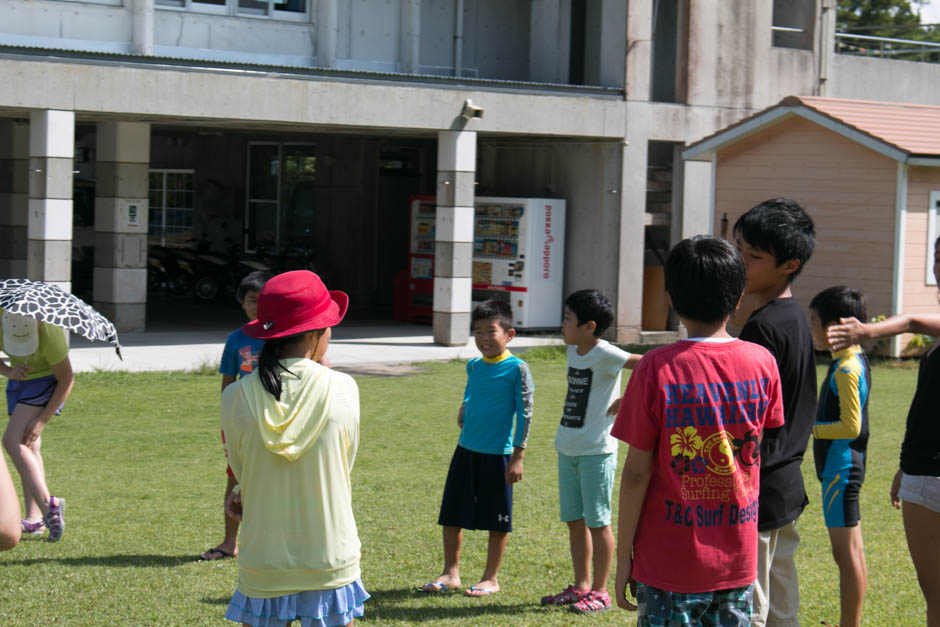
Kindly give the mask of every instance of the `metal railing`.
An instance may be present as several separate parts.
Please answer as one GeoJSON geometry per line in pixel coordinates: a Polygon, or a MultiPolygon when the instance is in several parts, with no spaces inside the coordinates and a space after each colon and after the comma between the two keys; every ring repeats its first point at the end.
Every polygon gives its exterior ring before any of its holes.
{"type": "Polygon", "coordinates": [[[927,62],[940,62],[940,43],[936,42],[866,35],[840,32],[835,32],[835,45],[837,53],[861,56],[869,56],[927,62]]]}

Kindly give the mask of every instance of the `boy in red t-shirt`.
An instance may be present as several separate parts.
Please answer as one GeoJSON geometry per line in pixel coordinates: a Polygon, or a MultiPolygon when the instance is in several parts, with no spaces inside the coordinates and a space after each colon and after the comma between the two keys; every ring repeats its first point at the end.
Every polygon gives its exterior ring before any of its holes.
{"type": "Polygon", "coordinates": [[[727,321],[736,310],[744,290],[746,270],[741,256],[727,241],[706,235],[680,241],[670,252],[665,263],[665,284],[672,306],[687,329],[690,338],[646,353],[630,378],[611,434],[631,445],[622,473],[619,510],[616,585],[617,602],[623,609],[639,609],[638,625],[682,624],[749,625],[754,582],[757,576],[757,514],[759,489],[760,439],[764,429],[783,425],[779,375],[773,355],[761,346],[732,338],[726,331],[727,321]],[[626,587],[634,582],[637,607],[627,600],[626,587]]]}

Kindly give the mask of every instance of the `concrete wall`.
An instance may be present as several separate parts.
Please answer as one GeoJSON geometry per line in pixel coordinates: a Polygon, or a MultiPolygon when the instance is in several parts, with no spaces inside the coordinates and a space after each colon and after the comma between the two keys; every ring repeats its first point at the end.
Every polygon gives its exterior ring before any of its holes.
{"type": "Polygon", "coordinates": [[[840,55],[833,55],[831,73],[827,86],[827,97],[869,100],[886,100],[897,102],[940,105],[940,89],[936,89],[940,81],[940,64],[840,55]]]}
{"type": "Polygon", "coordinates": [[[800,203],[816,223],[817,245],[813,256],[793,286],[794,295],[805,308],[816,293],[833,285],[844,284],[862,290],[867,297],[869,315],[891,314],[895,228],[896,162],[856,143],[801,118],[794,117],[755,134],[717,154],[715,214],[716,224],[727,213],[729,238],[735,222],[742,213],[764,200],[780,196],[790,197],[800,203]]]}

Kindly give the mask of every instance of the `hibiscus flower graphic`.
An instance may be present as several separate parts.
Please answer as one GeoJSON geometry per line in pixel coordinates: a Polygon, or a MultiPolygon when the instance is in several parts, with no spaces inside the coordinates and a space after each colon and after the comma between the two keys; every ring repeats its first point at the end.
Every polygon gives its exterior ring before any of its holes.
{"type": "Polygon", "coordinates": [[[677,429],[675,433],[670,436],[671,454],[674,456],[684,456],[690,459],[694,459],[702,447],[703,441],[694,427],[689,426],[684,429],[677,429]]]}

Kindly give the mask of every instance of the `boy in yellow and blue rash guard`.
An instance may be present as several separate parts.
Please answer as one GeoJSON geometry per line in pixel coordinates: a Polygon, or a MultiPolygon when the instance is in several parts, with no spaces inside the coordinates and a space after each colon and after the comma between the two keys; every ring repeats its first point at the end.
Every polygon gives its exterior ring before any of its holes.
{"type": "MultiPolygon", "coordinates": [[[[867,356],[859,345],[831,352],[832,361],[820,390],[816,422],[813,428],[815,467],[822,486],[822,506],[834,557],[840,571],[841,617],[839,625],[846,627],[859,626],[867,579],[867,573],[860,525],[859,494],[865,472],[865,462],[869,432],[868,405],[871,377],[867,356]]],[[[811,327],[815,344],[819,350],[829,350],[826,327],[839,323],[840,318],[867,319],[862,293],[844,286],[836,286],[824,290],[815,296],[810,305],[811,327]]]]}
{"type": "Polygon", "coordinates": [[[446,479],[438,522],[442,527],[444,551],[444,569],[437,579],[422,586],[425,592],[436,593],[460,587],[459,560],[464,529],[488,530],[489,534],[486,567],[479,582],[464,591],[465,595],[475,597],[488,596],[499,591],[498,574],[512,520],[513,485],[523,477],[523,460],[532,414],[533,382],[527,364],[507,351],[506,346],[513,338],[512,312],[508,301],[488,300],[477,306],[471,314],[471,323],[476,345],[483,357],[470,360],[467,365],[467,382],[457,420],[461,431],[446,479]]]}

